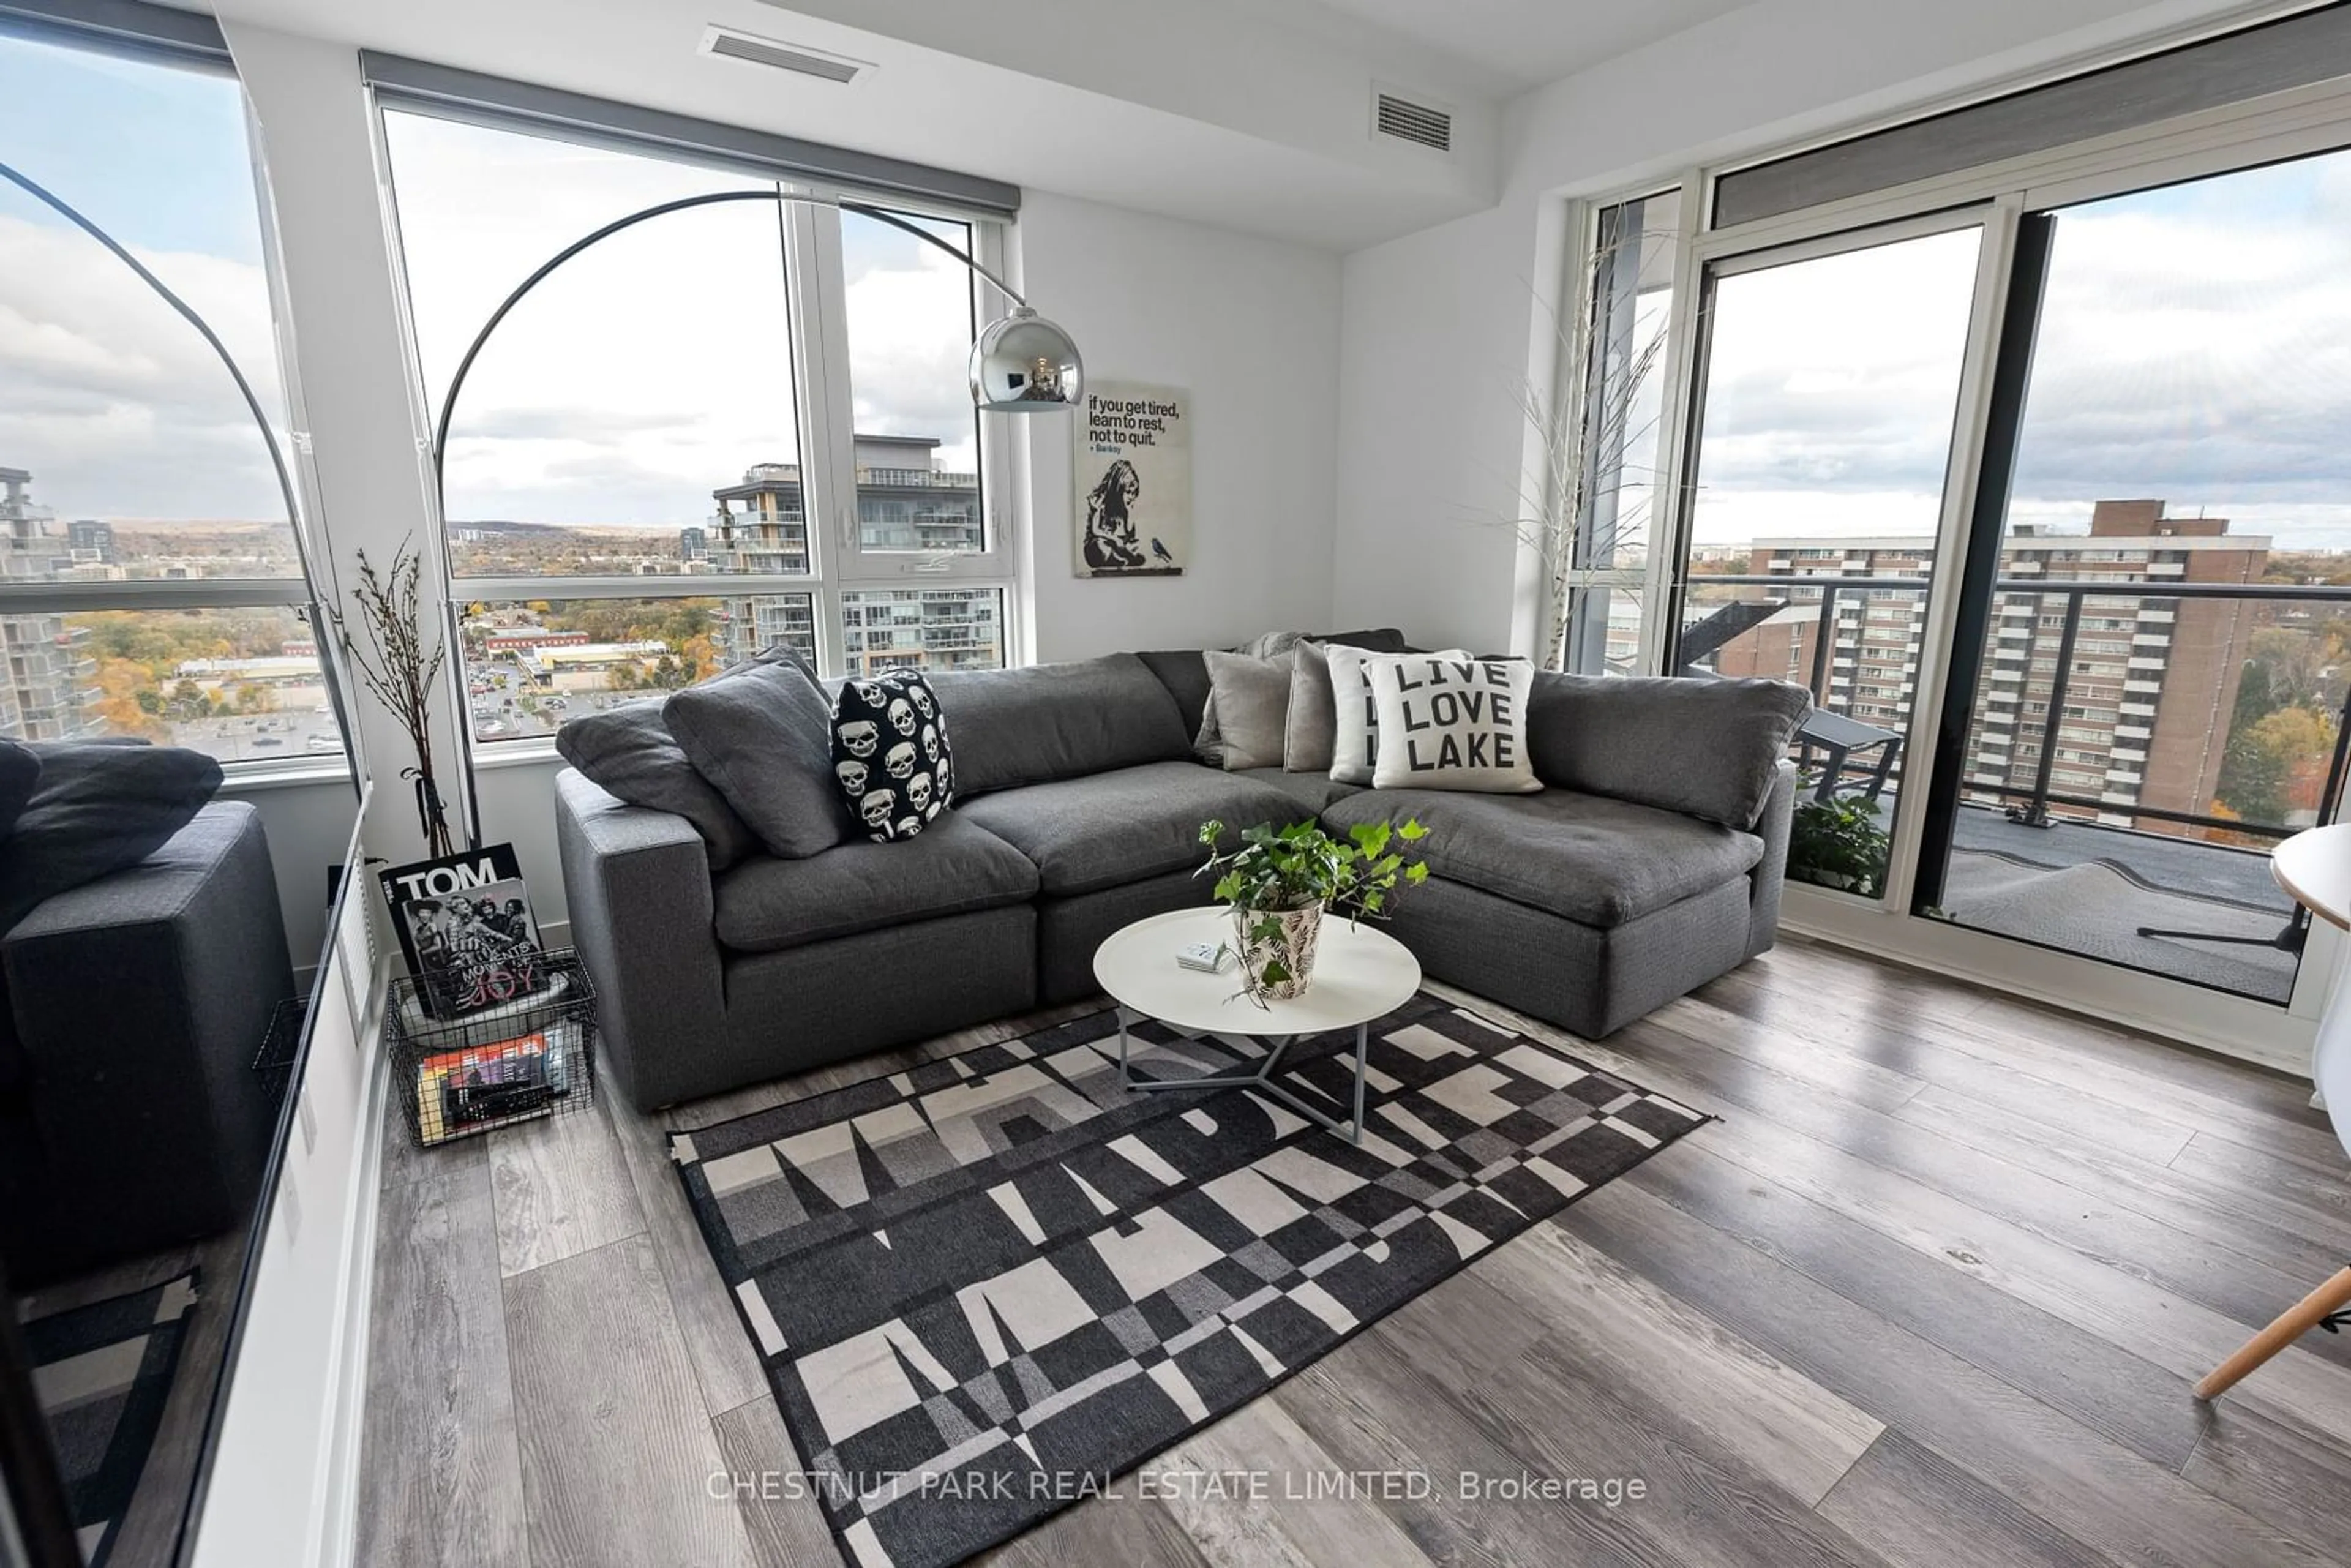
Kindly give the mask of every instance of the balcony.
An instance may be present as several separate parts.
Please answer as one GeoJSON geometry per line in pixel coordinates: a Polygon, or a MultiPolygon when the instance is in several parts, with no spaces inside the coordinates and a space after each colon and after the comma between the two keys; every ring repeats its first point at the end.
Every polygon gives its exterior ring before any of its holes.
{"type": "MultiPolygon", "coordinates": [[[[1926,913],[1956,924],[2276,1004],[2289,1000],[2298,970],[2303,929],[2267,873],[2267,846],[2333,811],[2350,775],[2351,668],[2328,671],[2294,702],[2312,710],[2307,720],[2271,728],[2293,752],[2232,779],[2220,773],[2239,714],[2219,697],[2213,669],[2163,661],[2177,606],[2210,598],[2283,637],[2351,617],[2351,586],[2168,583],[2137,587],[2099,577],[2055,580],[2036,577],[1995,581],[2004,603],[1980,653],[1968,739],[1946,818],[1928,824],[1921,891],[1940,885],[1926,913]],[[2131,635],[2131,667],[2091,650],[2119,633],[2131,635]],[[2150,766],[2159,714],[2169,747],[2162,770],[2150,766]]],[[[1881,772],[1871,733],[1903,740],[1912,720],[1907,695],[1889,702],[1890,670],[1876,647],[1863,650],[1858,686],[1828,634],[1841,613],[1882,585],[1757,577],[1707,578],[1687,606],[1698,672],[1782,674],[1799,650],[1818,709],[1845,726],[1834,734],[1852,744],[1837,778],[1822,779],[1820,740],[1791,752],[1813,769],[1806,789],[1865,800],[1889,831],[1906,791],[1922,811],[1929,793],[1925,768],[1899,756],[1881,772]]],[[[1923,578],[1895,584],[1925,599],[1923,578]]]]}

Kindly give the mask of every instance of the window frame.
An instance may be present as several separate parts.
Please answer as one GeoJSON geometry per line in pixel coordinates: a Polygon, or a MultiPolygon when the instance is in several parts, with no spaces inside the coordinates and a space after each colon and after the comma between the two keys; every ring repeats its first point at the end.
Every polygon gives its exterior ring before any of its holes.
{"type": "MultiPolygon", "coordinates": [[[[858,528],[852,385],[840,203],[855,201],[904,215],[967,225],[977,265],[1002,277],[1014,248],[1013,220],[1006,213],[890,191],[796,179],[775,162],[653,139],[622,128],[601,133],[515,110],[448,102],[371,79],[370,112],[387,170],[385,201],[395,242],[392,260],[404,312],[411,308],[404,246],[401,246],[397,175],[388,154],[387,114],[407,113],[720,172],[776,188],[785,204],[783,262],[802,495],[810,544],[807,573],[552,576],[523,574],[464,575],[443,549],[458,681],[465,680],[463,638],[455,633],[465,603],[581,600],[747,599],[805,594],[811,601],[817,669],[823,677],[848,673],[844,593],[950,586],[997,592],[1002,668],[1019,664],[1025,525],[1015,473],[1014,439],[1003,422],[974,418],[985,548],[978,552],[930,554],[863,549],[858,528]]],[[[549,755],[552,735],[480,737],[467,705],[460,708],[469,756],[478,762],[549,755]]],[[[974,320],[988,320],[1013,303],[976,271],[969,277],[974,320]]],[[[439,413],[414,348],[413,329],[408,371],[432,419],[439,413]]],[[[445,542],[447,523],[436,485],[431,508],[445,542]]]]}
{"type": "MultiPolygon", "coordinates": [[[[1700,280],[1741,256],[1809,244],[1841,249],[1859,234],[1974,204],[1986,213],[1976,317],[1946,485],[1926,644],[1936,656],[1921,663],[1907,748],[1931,758],[1949,730],[1961,580],[1970,548],[1986,529],[1976,511],[1995,422],[1993,373],[2010,307],[2006,287],[2031,214],[2351,148],[2351,78],[2342,76],[1730,226],[1713,226],[1714,183],[1726,173],[1964,105],[1925,105],[1807,141],[1646,180],[1568,203],[1569,245],[1560,298],[1589,308],[1592,220],[1596,210],[1677,183],[1683,193],[1665,398],[1674,489],[1666,516],[1652,524],[1641,672],[1660,673],[1677,622],[1671,580],[1684,556],[1692,502],[1688,465],[1705,395],[1698,382],[1708,321],[1700,280]]],[[[1871,901],[1792,882],[1782,907],[1788,929],[2294,1072],[2306,1072],[2308,1031],[2351,948],[2326,928],[2315,927],[2284,1007],[2064,953],[1921,915],[1911,907],[1931,813],[1906,810],[1897,823],[1886,891],[1871,901]]],[[[2118,60],[2237,30],[2242,21],[2214,20],[2113,52],[2118,60]]],[[[1967,101],[1993,99],[2034,84],[2014,80],[1985,86],[1967,101]]],[[[2099,64],[2074,60],[2043,75],[2057,80],[2099,64]]]]}

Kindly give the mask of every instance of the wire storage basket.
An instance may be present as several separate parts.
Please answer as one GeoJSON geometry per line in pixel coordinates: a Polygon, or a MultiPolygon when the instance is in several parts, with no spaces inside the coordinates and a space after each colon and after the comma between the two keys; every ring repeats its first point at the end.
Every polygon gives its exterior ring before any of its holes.
{"type": "Polygon", "coordinates": [[[401,1098],[413,1142],[423,1149],[521,1123],[581,1112],[592,1107],[595,1084],[595,1000],[591,984],[575,950],[559,949],[540,956],[508,998],[458,1012],[434,982],[407,976],[394,980],[383,1030],[393,1065],[393,1092],[401,1098]]]}

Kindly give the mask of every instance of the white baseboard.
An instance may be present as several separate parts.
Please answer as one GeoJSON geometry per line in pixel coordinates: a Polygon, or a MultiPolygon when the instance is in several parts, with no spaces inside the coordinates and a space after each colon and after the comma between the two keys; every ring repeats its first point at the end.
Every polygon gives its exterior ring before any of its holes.
{"type": "Polygon", "coordinates": [[[359,1568],[356,1551],[377,1232],[380,1215],[384,1138],[382,1133],[390,1075],[387,1055],[380,1047],[383,1003],[391,976],[390,953],[380,956],[371,977],[369,1012],[360,1024],[360,1040],[368,1058],[367,1082],[361,1097],[361,1154],[347,1218],[348,1249],[337,1312],[339,1322],[333,1364],[334,1406],[325,1433],[323,1531],[314,1560],[324,1568],[359,1568]]]}

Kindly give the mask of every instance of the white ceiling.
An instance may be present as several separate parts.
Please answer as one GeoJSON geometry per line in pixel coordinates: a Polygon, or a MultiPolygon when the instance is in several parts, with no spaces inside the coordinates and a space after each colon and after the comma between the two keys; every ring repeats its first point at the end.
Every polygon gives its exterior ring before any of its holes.
{"type": "Polygon", "coordinates": [[[209,0],[223,17],[529,82],[993,177],[1010,183],[1347,252],[1491,206],[1500,194],[1503,100],[1521,89],[1733,8],[1732,0],[209,0]],[[876,64],[869,76],[845,88],[697,53],[711,23],[876,64]],[[1370,134],[1373,83],[1419,91],[1454,110],[1454,150],[1444,157],[1370,134]]]}
{"type": "Polygon", "coordinates": [[[1294,4],[1316,5],[1384,30],[1482,73],[1497,96],[1507,96],[1547,84],[1737,9],[1750,0],[1290,0],[1294,4]]]}

